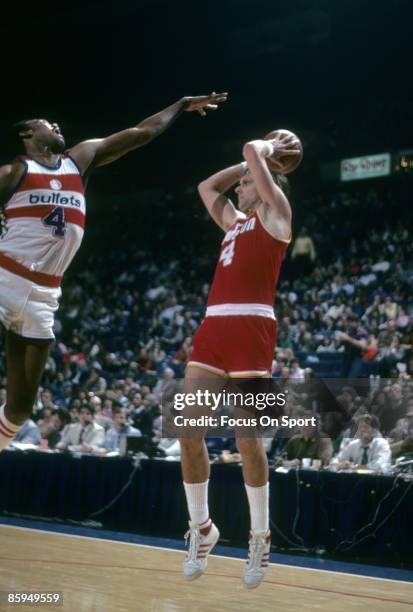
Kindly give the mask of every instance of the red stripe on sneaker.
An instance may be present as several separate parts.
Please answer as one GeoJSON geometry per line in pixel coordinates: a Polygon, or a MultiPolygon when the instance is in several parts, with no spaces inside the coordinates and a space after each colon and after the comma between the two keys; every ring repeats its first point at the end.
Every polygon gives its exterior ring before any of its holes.
{"type": "Polygon", "coordinates": [[[6,431],[3,427],[3,425],[0,421],[0,433],[2,434],[6,437],[11,439],[15,436],[17,432],[13,433],[10,433],[6,431]]]}
{"type": "Polygon", "coordinates": [[[5,430],[12,435],[15,435],[16,432],[11,430],[9,427],[7,427],[3,420],[0,417],[0,423],[4,429],[5,430]]]}

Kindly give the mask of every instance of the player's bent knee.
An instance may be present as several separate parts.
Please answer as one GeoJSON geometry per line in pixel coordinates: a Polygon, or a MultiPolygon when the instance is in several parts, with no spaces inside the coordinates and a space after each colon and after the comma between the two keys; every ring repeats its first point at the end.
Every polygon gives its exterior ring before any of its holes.
{"type": "Polygon", "coordinates": [[[191,453],[195,454],[203,452],[204,446],[204,442],[203,438],[192,438],[179,438],[179,442],[181,447],[181,451],[187,453],[191,453]]]}
{"type": "Polygon", "coordinates": [[[236,441],[236,445],[238,450],[241,455],[246,456],[255,456],[262,451],[263,445],[262,447],[262,442],[261,438],[247,438],[239,437],[236,441]]]}

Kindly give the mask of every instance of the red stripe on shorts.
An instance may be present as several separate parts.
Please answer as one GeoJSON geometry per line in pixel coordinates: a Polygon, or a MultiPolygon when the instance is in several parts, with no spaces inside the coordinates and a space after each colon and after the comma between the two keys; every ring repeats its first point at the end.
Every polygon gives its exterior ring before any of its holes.
{"type": "Polygon", "coordinates": [[[32,271],[4,254],[0,254],[0,266],[12,273],[24,278],[36,284],[52,288],[59,288],[62,280],[62,276],[55,276],[43,273],[32,271]]]}

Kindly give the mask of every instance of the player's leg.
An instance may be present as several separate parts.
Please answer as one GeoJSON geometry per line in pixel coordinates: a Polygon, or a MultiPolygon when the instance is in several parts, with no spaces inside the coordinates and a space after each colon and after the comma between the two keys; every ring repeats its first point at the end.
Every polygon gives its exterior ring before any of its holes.
{"type": "Polygon", "coordinates": [[[7,382],[7,398],[6,405],[0,408],[0,450],[7,446],[25,421],[30,417],[49,351],[50,341],[34,340],[24,338],[10,331],[6,331],[6,340],[7,382]]]}
{"type": "Polygon", "coordinates": [[[242,458],[243,474],[250,512],[251,527],[249,541],[249,554],[243,580],[245,587],[252,588],[259,586],[264,576],[268,564],[271,538],[269,527],[269,483],[268,462],[262,439],[258,437],[254,438],[237,437],[237,446],[242,458]]]}
{"type": "MultiPolygon", "coordinates": [[[[183,566],[185,580],[193,580],[199,577],[205,570],[207,566],[207,556],[219,538],[219,531],[210,518],[208,502],[208,488],[210,472],[210,467],[207,449],[204,439],[204,432],[199,428],[193,436],[184,437],[180,438],[183,481],[190,519],[189,524],[189,531],[185,537],[189,537],[189,550],[183,566]]],[[[188,366],[186,371],[184,389],[186,393],[194,393],[198,390],[208,389],[214,391],[221,390],[225,384],[226,379],[205,369],[193,366],[188,366]]],[[[196,406],[191,415],[186,412],[186,416],[197,416],[196,406]]]]}
{"type": "Polygon", "coordinates": [[[251,522],[251,531],[265,533],[269,527],[269,482],[268,461],[261,438],[237,437],[237,446],[242,458],[242,465],[243,475],[249,503],[251,522]]]}

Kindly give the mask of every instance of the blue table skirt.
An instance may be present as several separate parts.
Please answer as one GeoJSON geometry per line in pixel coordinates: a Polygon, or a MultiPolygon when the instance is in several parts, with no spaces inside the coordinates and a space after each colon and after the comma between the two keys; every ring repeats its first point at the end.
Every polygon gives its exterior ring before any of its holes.
{"type": "MultiPolygon", "coordinates": [[[[127,531],[179,539],[187,529],[187,514],[179,463],[160,460],[142,460],[137,470],[130,458],[73,457],[69,454],[51,454],[39,452],[3,451],[0,455],[0,512],[67,521],[98,521],[106,529],[127,531]],[[102,512],[98,512],[116,497],[133,474],[131,483],[115,503],[102,512]]],[[[373,561],[390,565],[413,565],[413,482],[386,476],[347,474],[302,470],[282,474],[271,471],[270,476],[270,514],[273,544],[280,549],[308,549],[348,558],[373,561]]],[[[246,543],[249,527],[248,506],[240,467],[236,465],[213,465],[209,492],[211,515],[219,526],[223,541],[235,546],[246,543]]]]}

